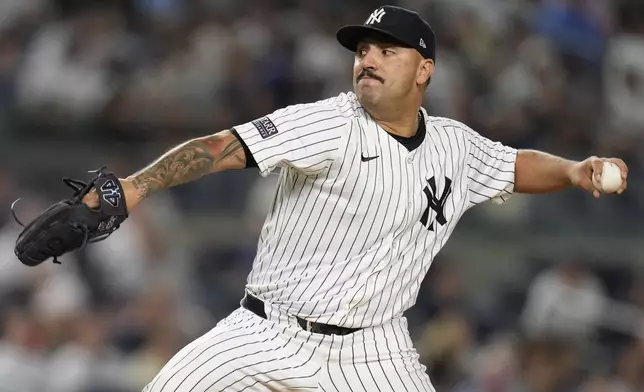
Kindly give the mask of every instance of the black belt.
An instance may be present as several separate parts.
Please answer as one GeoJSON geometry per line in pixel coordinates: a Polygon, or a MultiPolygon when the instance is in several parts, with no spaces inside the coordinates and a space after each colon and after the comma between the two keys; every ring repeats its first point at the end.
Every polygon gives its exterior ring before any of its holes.
{"type": "MultiPolygon", "coordinates": [[[[309,332],[330,335],[348,335],[361,329],[359,328],[350,328],[331,325],[314,322],[311,322],[296,316],[299,325],[305,330],[309,332]]],[[[263,301],[247,293],[241,301],[241,305],[248,310],[265,319],[267,318],[263,301]]]]}

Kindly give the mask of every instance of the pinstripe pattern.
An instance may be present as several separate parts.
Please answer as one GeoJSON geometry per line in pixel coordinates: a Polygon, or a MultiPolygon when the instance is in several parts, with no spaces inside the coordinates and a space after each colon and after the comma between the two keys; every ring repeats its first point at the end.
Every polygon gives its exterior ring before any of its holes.
{"type": "Polygon", "coordinates": [[[370,392],[374,391],[387,392],[393,391],[400,392],[435,391],[426,373],[426,368],[418,362],[418,356],[413,346],[407,330],[406,318],[397,318],[382,325],[368,328],[353,334],[342,337],[333,336],[327,358],[326,371],[321,378],[321,390],[337,392],[351,391],[360,392],[370,392]]]}
{"type": "Polygon", "coordinates": [[[486,201],[503,202],[513,193],[516,150],[490,141],[463,124],[447,118],[431,117],[422,109],[426,132],[419,147],[409,149],[383,130],[360,105],[353,92],[310,104],[296,105],[281,109],[263,118],[234,128],[252,153],[263,177],[280,168],[279,184],[258,242],[258,250],[245,289],[265,302],[266,320],[241,308],[175,356],[149,385],[145,392],[266,391],[434,391],[409,337],[403,312],[415,304],[420,285],[433,260],[449,238],[461,216],[471,207],[486,201]],[[322,323],[363,329],[346,336],[317,335],[301,330],[295,316],[322,323]]]}
{"type": "Polygon", "coordinates": [[[262,319],[241,307],[203,336],[187,346],[173,357],[143,392],[187,392],[242,391],[255,392],[278,391],[328,391],[435,392],[423,366],[418,361],[418,357],[407,331],[406,319],[398,318],[379,326],[364,329],[346,336],[312,334],[301,329],[292,318],[282,324],[269,320],[280,318],[276,309],[268,312],[268,320],[262,319]]]}
{"type": "Polygon", "coordinates": [[[319,361],[315,357],[320,345],[320,339],[313,338],[313,335],[297,328],[282,325],[264,320],[244,309],[239,309],[206,334],[178,352],[146,388],[143,392],[163,392],[178,391],[182,392],[239,391],[260,391],[283,390],[316,391],[320,372],[319,361]]]}
{"type": "Polygon", "coordinates": [[[374,326],[399,316],[415,303],[420,285],[433,259],[447,241],[461,216],[470,208],[485,201],[504,202],[513,192],[516,150],[488,140],[460,122],[445,118],[431,117],[423,110],[427,132],[421,145],[411,151],[385,132],[360,105],[353,92],[310,104],[287,107],[267,116],[279,131],[273,135],[263,139],[252,122],[235,127],[257,161],[263,176],[278,168],[282,169],[275,205],[266,220],[247,287],[253,294],[279,308],[282,315],[295,314],[318,322],[353,327],[374,326]],[[436,221],[436,212],[428,207],[428,200],[423,190],[433,176],[439,194],[446,187],[446,177],[451,180],[451,192],[444,205],[445,225],[433,223],[431,231],[421,223],[421,217],[427,209],[429,222],[436,221]],[[361,155],[378,158],[362,163],[361,155]]]}

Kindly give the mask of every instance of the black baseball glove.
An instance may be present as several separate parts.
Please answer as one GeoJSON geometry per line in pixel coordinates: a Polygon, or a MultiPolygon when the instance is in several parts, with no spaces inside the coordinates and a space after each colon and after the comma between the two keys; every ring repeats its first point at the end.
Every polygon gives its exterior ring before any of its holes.
{"type": "Polygon", "coordinates": [[[128,216],[126,202],[122,186],[119,180],[113,173],[105,171],[106,165],[98,170],[89,172],[96,175],[89,183],[69,178],[63,178],[64,183],[71,187],[74,191],[72,198],[60,201],[52,205],[25,227],[16,216],[14,209],[17,199],[11,206],[12,213],[17,222],[24,227],[17,239],[14,251],[19,260],[27,266],[37,266],[51,257],[56,264],[59,256],[83,247],[88,243],[104,240],[115,231],[128,216]],[[100,207],[95,209],[90,208],[83,202],[83,198],[92,188],[96,189],[100,203],[100,207]]]}

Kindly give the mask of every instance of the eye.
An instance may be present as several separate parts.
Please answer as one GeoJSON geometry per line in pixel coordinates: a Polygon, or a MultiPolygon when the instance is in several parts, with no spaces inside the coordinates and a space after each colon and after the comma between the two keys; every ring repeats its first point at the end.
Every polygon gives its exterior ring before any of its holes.
{"type": "Polygon", "coordinates": [[[396,52],[391,49],[384,49],[382,52],[383,55],[387,56],[395,54],[395,53],[396,52]]]}

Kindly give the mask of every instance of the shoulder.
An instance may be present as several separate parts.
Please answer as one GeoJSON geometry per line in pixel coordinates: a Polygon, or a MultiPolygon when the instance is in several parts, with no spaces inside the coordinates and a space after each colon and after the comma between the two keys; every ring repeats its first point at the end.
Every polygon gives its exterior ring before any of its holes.
{"type": "Polygon", "coordinates": [[[346,92],[317,102],[316,105],[324,105],[328,107],[334,107],[336,114],[347,120],[362,115],[363,112],[362,107],[354,92],[346,92]]]}
{"type": "Polygon", "coordinates": [[[277,110],[272,115],[277,116],[300,114],[298,117],[313,115],[317,117],[327,118],[348,119],[354,116],[360,107],[355,94],[349,92],[326,98],[317,101],[305,103],[293,104],[277,110]]]}
{"type": "Polygon", "coordinates": [[[457,135],[467,135],[473,133],[477,134],[473,129],[464,123],[460,121],[451,118],[436,116],[432,116],[426,115],[426,123],[428,127],[434,128],[440,131],[451,133],[457,135]]]}
{"type": "Polygon", "coordinates": [[[361,106],[354,92],[344,92],[337,95],[320,100],[311,104],[313,105],[326,106],[336,107],[344,109],[358,110],[361,106]]]}
{"type": "Polygon", "coordinates": [[[460,121],[451,118],[436,116],[430,116],[425,113],[427,132],[437,132],[447,137],[462,140],[467,140],[469,141],[481,138],[481,135],[475,131],[468,125],[460,121]]]}
{"type": "Polygon", "coordinates": [[[481,145],[492,146],[495,148],[504,147],[503,143],[490,139],[473,129],[473,128],[462,122],[454,119],[443,117],[437,117],[427,116],[427,128],[436,132],[440,132],[448,137],[466,141],[474,145],[481,145]]]}

